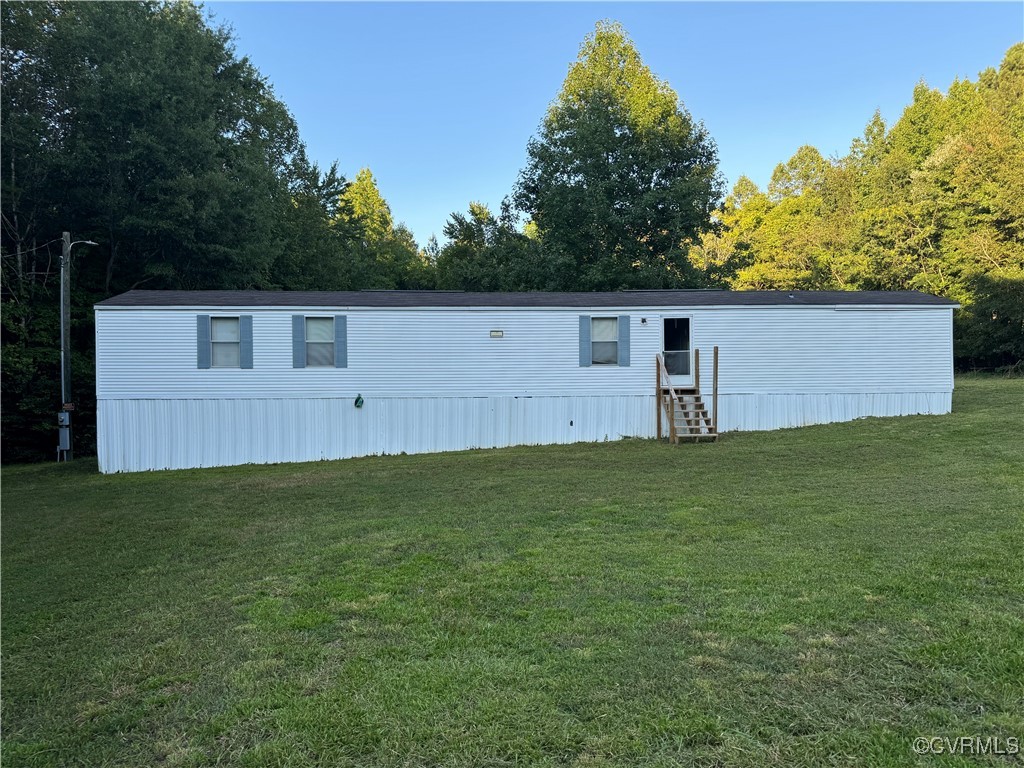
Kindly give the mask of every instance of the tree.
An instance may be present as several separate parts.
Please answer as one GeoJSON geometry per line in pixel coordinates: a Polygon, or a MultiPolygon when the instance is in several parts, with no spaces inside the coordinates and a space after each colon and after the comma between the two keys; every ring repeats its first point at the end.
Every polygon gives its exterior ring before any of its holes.
{"type": "Polygon", "coordinates": [[[342,205],[338,219],[356,224],[368,243],[382,240],[392,234],[394,225],[390,207],[381,194],[372,173],[369,168],[363,168],[357,174],[354,180],[347,186],[342,195],[342,205]]]}
{"type": "Polygon", "coordinates": [[[287,249],[285,220],[291,215],[290,181],[301,146],[293,119],[252,64],[234,54],[229,32],[208,25],[202,11],[189,3],[2,3],[2,132],[0,170],[2,177],[3,346],[4,460],[51,455],[53,411],[59,405],[58,344],[55,286],[62,230],[101,245],[75,251],[71,336],[80,448],[92,413],[92,303],[129,288],[241,288],[273,286],[272,268],[287,249]]]}
{"type": "Polygon", "coordinates": [[[317,165],[308,162],[304,151],[300,151],[292,162],[289,172],[289,190],[290,200],[280,224],[280,236],[287,246],[280,251],[271,267],[269,287],[288,290],[350,290],[359,280],[359,274],[367,271],[367,265],[359,263],[362,229],[342,217],[343,197],[347,184],[335,163],[323,173],[317,165]]]}
{"type": "MultiPolygon", "coordinates": [[[[262,283],[272,259],[282,246],[275,228],[287,199],[286,179],[289,162],[300,146],[295,122],[249,61],[235,57],[227,31],[208,27],[200,10],[192,5],[139,3],[110,5],[56,3],[34,20],[38,49],[29,53],[41,61],[37,82],[52,96],[40,104],[53,191],[50,197],[64,228],[87,233],[101,244],[102,259],[93,263],[104,294],[136,285],[151,287],[250,287],[262,283]]],[[[33,155],[33,148],[14,147],[14,153],[33,155]]]]}
{"type": "Polygon", "coordinates": [[[699,238],[689,244],[688,259],[701,275],[703,284],[711,287],[726,288],[733,284],[739,271],[752,265],[754,260],[753,245],[754,238],[765,217],[772,207],[770,200],[747,176],[741,176],[719,210],[714,214],[715,229],[701,233],[699,238]]]}
{"type": "Polygon", "coordinates": [[[737,255],[731,260],[736,269],[729,282],[734,287],[748,289],[829,289],[844,287],[848,281],[848,234],[853,211],[851,172],[843,165],[825,160],[815,148],[804,146],[787,162],[776,167],[766,193],[762,193],[747,179],[741,178],[723,213],[724,232],[721,238],[733,242],[737,255]]]}
{"type": "Polygon", "coordinates": [[[768,186],[769,197],[776,201],[810,192],[822,193],[829,165],[816,148],[804,144],[787,163],[776,166],[768,186]]]}
{"type": "Polygon", "coordinates": [[[529,160],[518,181],[514,198],[517,208],[535,223],[558,288],[588,290],[693,285],[699,277],[686,257],[686,243],[711,227],[711,215],[720,197],[716,147],[702,125],[694,122],[672,89],[650,72],[620,25],[602,21],[582,45],[559,94],[546,115],[538,136],[528,144],[529,160]]]}
{"type": "Polygon", "coordinates": [[[433,281],[430,264],[420,251],[410,230],[403,224],[394,224],[390,207],[382,195],[370,169],[363,167],[342,194],[337,222],[349,225],[356,234],[357,242],[353,261],[361,266],[361,272],[354,277],[354,288],[408,289],[430,287],[433,281]]]}
{"type": "Polygon", "coordinates": [[[1021,374],[1024,357],[1024,267],[1006,267],[973,277],[969,301],[955,319],[955,334],[957,342],[957,355],[963,364],[984,368],[1015,367],[1021,374]]]}
{"type": "Polygon", "coordinates": [[[516,228],[514,215],[507,202],[503,204],[501,213],[496,218],[484,204],[474,202],[469,205],[468,215],[452,213],[442,232],[448,240],[438,256],[436,263],[438,288],[478,291],[512,291],[551,290],[552,275],[538,240],[516,228]]]}
{"type": "Polygon", "coordinates": [[[956,359],[964,365],[1013,366],[1024,357],[1021,303],[1024,263],[1024,43],[1010,48],[998,70],[982,71],[977,82],[955,81],[945,94],[918,83],[911,103],[889,130],[877,112],[846,157],[827,161],[812,147],[801,147],[788,162],[777,167],[765,195],[743,179],[718,215],[719,232],[704,235],[690,247],[690,258],[709,281],[722,280],[737,288],[849,288],[895,290],[916,289],[953,298],[963,304],[954,326],[956,359]]]}

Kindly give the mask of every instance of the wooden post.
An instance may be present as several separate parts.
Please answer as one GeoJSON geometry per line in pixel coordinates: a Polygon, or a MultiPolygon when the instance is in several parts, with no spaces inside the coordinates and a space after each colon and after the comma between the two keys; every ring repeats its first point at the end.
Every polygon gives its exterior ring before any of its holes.
{"type": "Polygon", "coordinates": [[[657,424],[657,438],[660,442],[663,434],[662,425],[662,401],[661,390],[660,367],[660,362],[657,354],[655,358],[656,384],[656,398],[657,424]]]}
{"type": "Polygon", "coordinates": [[[694,388],[699,394],[700,386],[700,358],[699,349],[694,349],[694,388]]]}
{"type": "Polygon", "coordinates": [[[667,407],[671,414],[669,420],[669,441],[674,444],[678,443],[677,436],[674,400],[670,395],[667,399],[667,407]]]}
{"type": "Polygon", "coordinates": [[[719,355],[719,349],[717,345],[713,349],[713,392],[712,399],[713,419],[712,424],[714,433],[717,435],[718,431],[718,377],[719,355]]]}

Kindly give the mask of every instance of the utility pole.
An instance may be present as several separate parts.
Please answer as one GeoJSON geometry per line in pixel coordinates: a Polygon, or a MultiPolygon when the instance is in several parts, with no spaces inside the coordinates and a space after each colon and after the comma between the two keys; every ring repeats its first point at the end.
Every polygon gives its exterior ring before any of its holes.
{"type": "Polygon", "coordinates": [[[70,299],[71,235],[65,231],[62,238],[62,252],[60,276],[60,317],[61,339],[61,413],[59,417],[60,435],[59,451],[63,452],[65,461],[73,458],[71,427],[71,415],[67,408],[71,401],[70,328],[71,303],[70,299]],[[64,431],[66,427],[66,443],[64,431]]]}
{"type": "Polygon", "coordinates": [[[58,449],[58,461],[62,459],[66,461],[72,459],[71,413],[74,409],[71,391],[71,355],[70,351],[71,305],[71,249],[75,244],[98,245],[89,239],[72,242],[70,232],[62,232],[62,254],[60,266],[60,323],[61,345],[61,409],[58,415],[59,438],[58,449]]]}

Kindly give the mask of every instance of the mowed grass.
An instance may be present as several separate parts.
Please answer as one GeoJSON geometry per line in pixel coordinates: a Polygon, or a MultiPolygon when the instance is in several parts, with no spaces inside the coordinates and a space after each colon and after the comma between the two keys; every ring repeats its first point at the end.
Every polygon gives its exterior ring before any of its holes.
{"type": "Polygon", "coordinates": [[[959,379],[951,416],[878,419],[769,433],[728,434],[718,445],[677,446],[641,441],[361,459],[326,463],[99,476],[93,462],[10,468],[3,472],[3,762],[5,766],[345,766],[1006,765],[1007,756],[915,756],[915,736],[1024,737],[1024,380],[959,379]]]}

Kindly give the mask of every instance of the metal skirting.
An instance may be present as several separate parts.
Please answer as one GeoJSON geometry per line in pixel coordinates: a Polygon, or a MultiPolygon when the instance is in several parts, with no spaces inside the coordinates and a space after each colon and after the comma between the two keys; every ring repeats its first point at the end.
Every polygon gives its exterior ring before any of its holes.
{"type": "MultiPolygon", "coordinates": [[[[104,473],[323,460],[385,454],[425,453],[522,445],[561,444],[656,436],[655,394],[563,397],[513,397],[377,398],[364,393],[364,407],[356,408],[352,399],[247,398],[99,400],[98,405],[98,449],[100,470],[104,473]]],[[[949,413],[951,406],[951,392],[824,394],[719,394],[719,431],[766,430],[852,420],[860,417],[949,413]]]]}
{"type": "Polygon", "coordinates": [[[654,434],[654,395],[644,396],[423,398],[376,398],[365,395],[363,407],[356,408],[352,399],[101,400],[98,404],[98,447],[100,471],[115,472],[340,459],[368,455],[439,452],[480,448],[617,440],[627,436],[650,437],[654,434]]]}
{"type": "Polygon", "coordinates": [[[951,392],[907,392],[901,393],[803,393],[781,394],[719,394],[718,432],[771,430],[849,421],[860,418],[949,413],[951,409],[951,392]]]}

